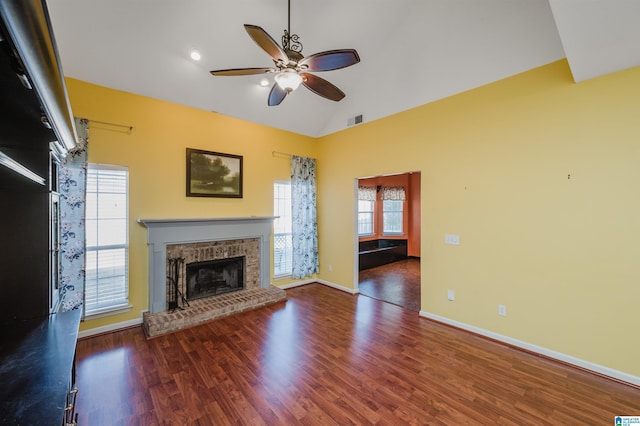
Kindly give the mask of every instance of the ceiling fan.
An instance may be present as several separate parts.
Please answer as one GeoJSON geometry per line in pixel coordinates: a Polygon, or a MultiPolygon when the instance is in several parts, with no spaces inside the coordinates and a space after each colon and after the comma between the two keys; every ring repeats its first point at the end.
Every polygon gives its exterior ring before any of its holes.
{"type": "Polygon", "coordinates": [[[301,84],[316,94],[333,101],[339,101],[345,97],[344,92],[331,83],[309,72],[317,72],[334,70],[344,68],[361,62],[356,49],[341,49],[321,52],[305,57],[301,54],[303,48],[298,35],[290,33],[290,0],[288,0],[288,26],[282,37],[282,47],[261,27],[254,25],[244,24],[245,29],[251,38],[273,59],[274,67],[264,68],[246,68],[215,70],[210,71],[213,76],[239,76],[272,73],[276,73],[275,80],[268,97],[268,106],[274,106],[279,105],[289,93],[298,88],[301,84]]]}

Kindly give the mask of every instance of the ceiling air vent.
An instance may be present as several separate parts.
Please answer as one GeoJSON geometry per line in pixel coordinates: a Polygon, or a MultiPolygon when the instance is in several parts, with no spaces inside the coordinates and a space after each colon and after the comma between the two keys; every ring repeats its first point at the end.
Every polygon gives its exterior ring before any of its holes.
{"type": "Polygon", "coordinates": [[[351,126],[355,125],[360,124],[363,122],[363,116],[364,115],[361,114],[357,115],[348,119],[347,126],[351,126]]]}

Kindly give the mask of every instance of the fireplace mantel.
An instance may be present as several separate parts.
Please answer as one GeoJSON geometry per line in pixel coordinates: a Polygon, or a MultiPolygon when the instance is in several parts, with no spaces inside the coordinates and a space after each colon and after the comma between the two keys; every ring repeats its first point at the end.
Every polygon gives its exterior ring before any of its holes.
{"type": "Polygon", "coordinates": [[[250,217],[220,218],[192,218],[138,219],[138,222],[147,227],[148,231],[147,241],[149,246],[149,309],[152,314],[166,310],[166,245],[171,244],[179,244],[252,238],[260,238],[260,287],[265,288],[270,287],[270,241],[274,216],[250,217]]]}
{"type": "Polygon", "coordinates": [[[269,221],[270,224],[273,219],[278,218],[275,216],[249,216],[247,217],[230,217],[208,218],[173,218],[139,219],[137,221],[145,225],[149,224],[153,225],[160,224],[189,223],[188,222],[194,223],[203,222],[209,223],[210,222],[244,222],[248,221],[252,222],[259,221],[269,221]]]}

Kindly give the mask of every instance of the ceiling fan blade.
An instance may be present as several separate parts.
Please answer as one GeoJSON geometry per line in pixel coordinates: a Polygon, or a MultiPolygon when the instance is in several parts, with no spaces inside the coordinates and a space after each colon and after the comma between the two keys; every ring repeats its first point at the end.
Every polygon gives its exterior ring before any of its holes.
{"type": "Polygon", "coordinates": [[[275,68],[240,68],[238,69],[211,70],[210,73],[215,76],[237,76],[252,75],[270,73],[278,70],[275,68]]]}
{"type": "Polygon", "coordinates": [[[311,55],[303,59],[298,63],[301,65],[306,65],[308,71],[326,71],[344,68],[360,62],[359,56],[356,50],[352,49],[341,49],[322,52],[311,55]]]}
{"type": "Polygon", "coordinates": [[[279,61],[288,62],[288,58],[285,52],[269,34],[259,26],[246,24],[244,26],[250,37],[268,54],[272,57],[275,62],[279,61]]]}
{"type": "Polygon", "coordinates": [[[288,94],[286,90],[283,89],[275,82],[269,94],[268,101],[268,106],[276,106],[280,104],[288,94]]]}
{"type": "Polygon", "coordinates": [[[310,90],[315,93],[330,100],[339,101],[345,97],[345,93],[343,92],[337,87],[331,83],[319,77],[312,74],[300,73],[303,79],[302,84],[310,90]]]}

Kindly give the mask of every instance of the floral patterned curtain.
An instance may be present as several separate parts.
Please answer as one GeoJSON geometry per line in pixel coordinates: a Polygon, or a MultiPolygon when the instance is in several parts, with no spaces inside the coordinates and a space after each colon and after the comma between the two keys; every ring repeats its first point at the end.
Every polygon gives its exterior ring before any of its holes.
{"type": "Polygon", "coordinates": [[[316,159],[296,156],[291,157],[291,186],[292,208],[292,239],[293,247],[292,278],[302,278],[319,272],[318,247],[318,238],[316,214],[316,159]]]}
{"type": "Polygon", "coordinates": [[[84,297],[85,267],[85,209],[88,127],[88,120],[75,118],[75,122],[78,135],[77,145],[70,151],[59,168],[58,174],[60,199],[60,281],[61,311],[67,311],[81,308],[84,297]]]}
{"type": "Polygon", "coordinates": [[[372,186],[359,186],[358,189],[358,200],[367,201],[376,201],[376,187],[372,186]]]}
{"type": "Polygon", "coordinates": [[[406,198],[405,191],[404,187],[382,187],[382,200],[387,200],[404,201],[406,198]]]}

